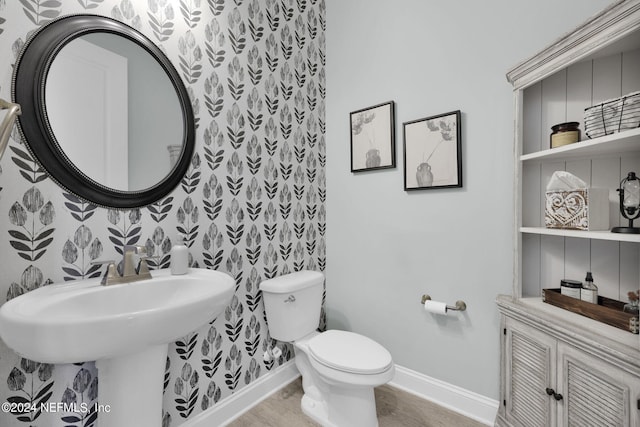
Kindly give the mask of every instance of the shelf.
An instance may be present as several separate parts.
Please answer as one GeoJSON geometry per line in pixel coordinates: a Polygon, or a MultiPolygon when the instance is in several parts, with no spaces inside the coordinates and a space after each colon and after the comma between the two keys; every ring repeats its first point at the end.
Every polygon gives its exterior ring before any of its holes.
{"type": "Polygon", "coordinates": [[[549,159],[558,160],[588,156],[612,154],[619,155],[622,153],[635,152],[640,152],[640,127],[622,132],[604,136],[567,145],[560,147],[522,155],[519,160],[524,161],[549,159]]]}
{"type": "Polygon", "coordinates": [[[541,227],[521,227],[520,232],[522,233],[544,235],[567,237],[582,238],[600,240],[605,240],[640,243],[640,234],[631,234],[613,233],[609,231],[588,231],[574,230],[552,229],[541,227]]]}

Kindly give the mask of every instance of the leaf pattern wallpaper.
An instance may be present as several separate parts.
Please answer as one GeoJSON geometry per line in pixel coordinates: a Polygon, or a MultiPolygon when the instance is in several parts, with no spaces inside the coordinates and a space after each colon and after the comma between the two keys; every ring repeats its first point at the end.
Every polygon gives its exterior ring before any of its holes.
{"type": "MultiPolygon", "coordinates": [[[[189,169],[174,193],[145,208],[122,211],[98,208],[58,188],[35,162],[15,130],[0,167],[0,241],[3,280],[0,284],[0,303],[50,283],[98,277],[104,269],[91,261],[120,258],[124,244],[146,245],[151,268],[169,267],[169,250],[180,234],[184,234],[191,266],[225,271],[236,280],[236,291],[231,302],[219,318],[171,344],[164,374],[163,427],[178,426],[293,357],[292,347],[278,343],[283,353],[279,359],[265,362],[262,355],[277,343],[269,337],[259,281],[304,268],[324,270],[326,262],[324,237],[326,224],[325,195],[325,0],[0,0],[0,56],[6,59],[0,69],[0,97],[10,99],[12,68],[22,46],[35,29],[66,14],[89,13],[112,17],[137,29],[158,45],[175,65],[189,93],[196,118],[196,149],[189,169]]],[[[43,403],[92,404],[99,400],[99,386],[94,361],[65,365],[51,365],[23,359],[0,342],[0,400],[19,403],[43,403]]],[[[0,425],[7,427],[96,426],[99,413],[71,412],[0,413],[0,425]]]]}

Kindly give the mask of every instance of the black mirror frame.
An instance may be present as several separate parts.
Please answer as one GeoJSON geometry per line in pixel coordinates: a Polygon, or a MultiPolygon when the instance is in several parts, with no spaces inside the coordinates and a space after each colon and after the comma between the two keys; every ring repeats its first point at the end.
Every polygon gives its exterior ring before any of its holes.
{"type": "Polygon", "coordinates": [[[195,145],[195,119],[188,93],[176,69],[160,49],[148,38],[130,26],[110,18],[97,15],[82,14],[64,16],[49,23],[33,34],[25,44],[16,62],[12,82],[12,100],[21,105],[22,113],[18,121],[18,129],[29,150],[39,164],[57,184],[67,191],[94,205],[108,208],[125,209],[144,207],[161,199],[171,192],[179,184],[190,165],[195,145]],[[107,187],[91,179],[78,169],[68,158],[60,146],[50,126],[45,105],[45,85],[47,74],[56,55],[67,43],[80,36],[96,32],[103,32],[115,34],[127,38],[143,48],[155,58],[164,70],[172,83],[179,100],[183,121],[183,149],[175,165],[167,177],[152,187],[139,191],[121,191],[107,187]]]}

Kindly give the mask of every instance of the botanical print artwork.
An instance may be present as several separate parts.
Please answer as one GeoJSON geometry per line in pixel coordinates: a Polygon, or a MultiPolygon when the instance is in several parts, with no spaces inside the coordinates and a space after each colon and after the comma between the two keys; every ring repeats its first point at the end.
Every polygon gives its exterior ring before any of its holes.
{"type": "Polygon", "coordinates": [[[405,190],[424,188],[451,187],[462,187],[460,125],[460,111],[453,112],[427,118],[404,123],[405,186],[405,190]]]}
{"type": "Polygon", "coordinates": [[[394,117],[394,102],[390,102],[350,113],[351,131],[351,168],[352,172],[367,170],[395,167],[395,140],[394,117]]]}
{"type": "MultiPolygon", "coordinates": [[[[8,300],[50,283],[100,277],[105,268],[92,262],[111,259],[121,260],[124,245],[134,244],[146,246],[150,269],[169,268],[171,247],[182,234],[189,251],[189,266],[220,270],[234,277],[237,289],[230,304],[218,318],[170,344],[165,370],[162,427],[176,427],[223,400],[293,357],[293,349],[269,337],[259,285],[262,280],[302,269],[324,270],[326,264],[325,93],[325,0],[38,0],[0,1],[0,54],[7,59],[0,77],[0,98],[11,99],[11,73],[18,53],[32,32],[54,19],[69,14],[97,14],[113,18],[139,30],[162,49],[178,71],[188,91],[196,120],[196,147],[189,169],[173,193],[147,207],[123,211],[96,207],[57,186],[37,164],[15,129],[0,167],[0,240],[3,278],[0,294],[8,300]],[[265,361],[263,355],[277,345],[282,351],[280,358],[265,361]]],[[[0,427],[96,427],[101,415],[91,410],[99,399],[98,373],[94,361],[80,361],[76,364],[54,365],[24,359],[0,342],[0,401],[40,406],[65,404],[62,410],[0,413],[0,427]]],[[[378,152],[369,162],[389,163],[391,154],[375,141],[378,152]]],[[[379,123],[376,119],[362,126],[368,132],[379,123]]],[[[389,117],[389,110],[375,114],[389,117]]],[[[361,155],[366,167],[366,152],[361,155]]],[[[134,389],[122,393],[139,393],[134,389]]]]}

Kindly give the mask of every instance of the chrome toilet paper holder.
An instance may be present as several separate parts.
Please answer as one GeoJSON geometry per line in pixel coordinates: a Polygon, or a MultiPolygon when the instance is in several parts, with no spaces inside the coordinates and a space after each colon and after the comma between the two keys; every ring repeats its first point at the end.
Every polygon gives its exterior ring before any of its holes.
{"type": "MultiPolygon", "coordinates": [[[[461,300],[457,300],[454,306],[446,305],[447,310],[461,311],[465,311],[467,307],[466,303],[465,302],[461,300]]],[[[421,300],[421,304],[424,305],[426,301],[431,300],[431,297],[427,294],[423,294],[421,300]]]]}

